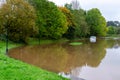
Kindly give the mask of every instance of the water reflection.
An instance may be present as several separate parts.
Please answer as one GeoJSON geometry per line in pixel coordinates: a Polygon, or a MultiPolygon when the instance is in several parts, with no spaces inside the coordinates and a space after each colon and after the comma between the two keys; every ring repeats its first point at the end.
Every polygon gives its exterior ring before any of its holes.
{"type": "MultiPolygon", "coordinates": [[[[60,43],[56,44],[43,45],[37,46],[26,46],[18,48],[15,48],[10,50],[8,55],[13,58],[18,59],[30,64],[35,65],[41,68],[58,73],[61,72],[65,72],[63,73],[69,76],[73,76],[71,77],[74,78],[74,79],[80,76],[82,68],[85,66],[96,68],[100,65],[101,62],[104,58],[106,54],[106,48],[113,48],[113,47],[116,43],[116,41],[110,40],[97,40],[97,42],[95,43],[91,43],[87,40],[88,41],[83,41],[83,45],[77,46],[71,46],[67,43],[59,44],[60,43]]],[[[117,41],[118,45],[120,45],[120,41],[117,41]]]]}

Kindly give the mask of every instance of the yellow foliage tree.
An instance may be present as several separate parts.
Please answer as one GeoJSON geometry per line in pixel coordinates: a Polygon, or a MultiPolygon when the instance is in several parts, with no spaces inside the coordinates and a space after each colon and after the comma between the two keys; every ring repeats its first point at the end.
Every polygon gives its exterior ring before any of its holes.
{"type": "Polygon", "coordinates": [[[27,42],[28,37],[32,35],[30,34],[35,34],[33,33],[36,29],[35,26],[35,22],[36,16],[34,8],[26,1],[24,0],[6,0],[6,3],[2,5],[2,7],[0,9],[0,27],[1,31],[0,29],[1,32],[5,32],[7,29],[8,33],[8,36],[10,40],[17,42],[27,42]]]}

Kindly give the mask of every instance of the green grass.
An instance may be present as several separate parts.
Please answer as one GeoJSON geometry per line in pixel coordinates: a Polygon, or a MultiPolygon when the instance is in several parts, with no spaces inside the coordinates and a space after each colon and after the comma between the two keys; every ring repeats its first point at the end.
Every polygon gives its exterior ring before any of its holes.
{"type": "Polygon", "coordinates": [[[39,41],[38,39],[33,38],[29,38],[28,44],[31,45],[44,44],[46,44],[57,43],[69,41],[67,39],[63,39],[55,40],[45,40],[43,39],[39,41]]]}
{"type": "Polygon", "coordinates": [[[106,38],[107,37],[114,37],[112,38],[116,37],[120,37],[120,34],[107,34],[106,38]]]}
{"type": "Polygon", "coordinates": [[[2,54],[0,54],[0,80],[68,80],[64,78],[61,78],[63,77],[57,75],[57,74],[43,70],[39,68],[29,65],[17,60],[11,59],[13,58],[8,58],[8,57],[2,54]]]}
{"type": "Polygon", "coordinates": [[[69,43],[69,44],[74,46],[81,45],[83,44],[80,42],[73,42],[69,43]]]}
{"type": "MultiPolygon", "coordinates": [[[[49,72],[47,71],[34,66],[30,65],[14,59],[10,58],[9,57],[5,55],[5,48],[6,50],[5,46],[5,42],[1,41],[0,42],[0,80],[69,80],[67,79],[62,77],[56,74],[57,73],[49,72]]],[[[9,44],[9,48],[11,48],[16,47],[22,45],[20,44],[15,44],[11,42],[9,44]]]]}
{"type": "MultiPolygon", "coordinates": [[[[0,53],[5,53],[6,49],[6,42],[4,41],[0,41],[0,53]]],[[[9,42],[8,45],[8,49],[9,49],[23,45],[24,44],[18,44],[11,42],[9,42]]]]}

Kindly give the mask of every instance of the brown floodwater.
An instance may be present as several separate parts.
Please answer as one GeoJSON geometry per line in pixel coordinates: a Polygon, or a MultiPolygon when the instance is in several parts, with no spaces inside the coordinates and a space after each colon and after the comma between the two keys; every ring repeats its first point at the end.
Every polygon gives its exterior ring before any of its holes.
{"type": "Polygon", "coordinates": [[[83,79],[88,80],[120,80],[120,40],[108,39],[100,39],[95,43],[90,43],[89,40],[79,41],[82,42],[83,42],[83,44],[78,46],[73,46],[69,45],[69,42],[61,43],[56,43],[45,45],[26,46],[24,46],[16,48],[9,50],[9,52],[8,56],[10,56],[11,57],[36,66],[50,71],[58,73],[63,76],[66,77],[71,77],[72,80],[79,80],[83,79]]]}

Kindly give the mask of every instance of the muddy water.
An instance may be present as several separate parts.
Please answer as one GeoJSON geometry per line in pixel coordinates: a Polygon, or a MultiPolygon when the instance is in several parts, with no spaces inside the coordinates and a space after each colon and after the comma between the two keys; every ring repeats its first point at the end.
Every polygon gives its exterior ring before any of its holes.
{"type": "Polygon", "coordinates": [[[63,43],[58,43],[46,45],[29,46],[25,46],[17,48],[16,48],[9,50],[9,54],[7,54],[11,57],[22,61],[36,66],[53,72],[59,73],[64,76],[67,77],[71,77],[71,79],[73,78],[77,80],[83,79],[88,80],[120,80],[120,44],[120,40],[110,40],[100,39],[102,40],[97,40],[97,42],[95,43],[91,43],[87,40],[83,41],[82,40],[83,44],[79,46],[73,46],[69,45],[69,42],[63,43]]]}

